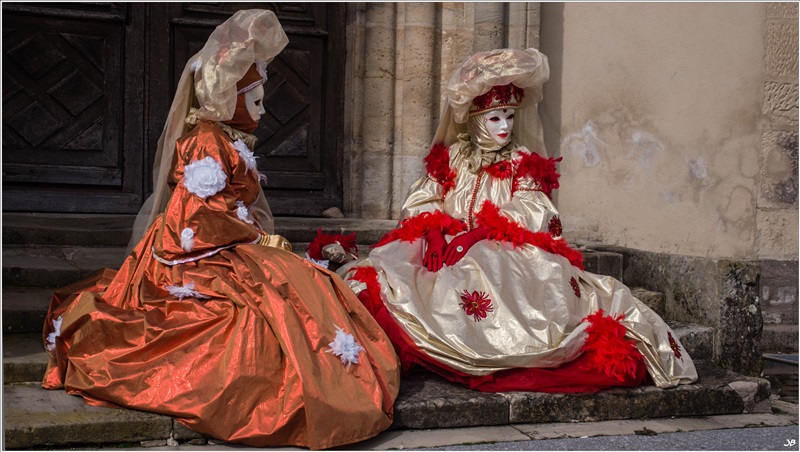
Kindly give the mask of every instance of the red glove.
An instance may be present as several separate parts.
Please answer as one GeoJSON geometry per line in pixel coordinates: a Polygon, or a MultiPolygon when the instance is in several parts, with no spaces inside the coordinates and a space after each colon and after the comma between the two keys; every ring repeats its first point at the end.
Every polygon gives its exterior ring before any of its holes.
{"type": "Polygon", "coordinates": [[[444,264],[451,266],[458,262],[468,251],[473,245],[479,241],[487,238],[489,233],[488,229],[480,227],[455,237],[450,243],[444,253],[444,264]]]}
{"type": "Polygon", "coordinates": [[[431,230],[426,233],[425,237],[427,242],[427,248],[423,260],[423,265],[426,266],[429,271],[435,272],[441,269],[444,261],[443,257],[447,243],[444,234],[441,230],[431,230]]]}

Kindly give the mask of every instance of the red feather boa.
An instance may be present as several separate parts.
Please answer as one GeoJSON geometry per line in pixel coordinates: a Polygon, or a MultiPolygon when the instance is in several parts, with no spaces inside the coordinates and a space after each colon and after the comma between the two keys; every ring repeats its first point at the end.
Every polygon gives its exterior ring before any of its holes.
{"type": "Polygon", "coordinates": [[[417,216],[405,219],[401,222],[399,227],[386,234],[374,247],[378,247],[397,240],[411,242],[423,236],[430,230],[440,230],[449,235],[453,235],[464,230],[465,226],[463,223],[440,211],[425,212],[417,216]]]}
{"type": "Polygon", "coordinates": [[[342,234],[329,234],[323,233],[321,228],[318,230],[317,235],[309,245],[306,252],[308,256],[316,260],[321,260],[325,258],[322,254],[322,249],[327,245],[338,242],[342,246],[345,251],[358,257],[358,252],[356,242],[356,233],[354,232],[346,235],[342,234]]]}
{"type": "Polygon", "coordinates": [[[541,189],[547,196],[551,195],[552,191],[559,188],[559,184],[558,180],[560,176],[556,169],[556,163],[561,161],[562,157],[556,158],[544,158],[535,153],[524,153],[517,166],[517,171],[512,186],[512,193],[516,191],[522,178],[527,177],[531,177],[540,184],[541,189]]]}
{"type": "Polygon", "coordinates": [[[644,357],[636,348],[632,340],[625,339],[626,328],[619,322],[625,318],[624,314],[619,314],[615,317],[603,316],[604,312],[602,309],[582,319],[591,323],[587,330],[588,336],[582,350],[586,356],[585,367],[589,369],[595,369],[603,372],[610,377],[613,377],[620,381],[624,381],[629,377],[635,377],[644,357]]]}
{"type": "Polygon", "coordinates": [[[439,142],[431,148],[428,155],[424,159],[427,173],[443,187],[443,196],[455,187],[456,172],[449,165],[449,155],[448,148],[439,142]]]}
{"type": "Polygon", "coordinates": [[[528,244],[538,247],[548,252],[560,255],[566,258],[576,267],[583,269],[583,257],[580,252],[569,247],[568,243],[562,239],[554,239],[549,232],[532,232],[501,214],[499,207],[487,199],[482,205],[481,209],[476,216],[476,224],[489,230],[489,239],[509,242],[517,246],[528,244]]]}

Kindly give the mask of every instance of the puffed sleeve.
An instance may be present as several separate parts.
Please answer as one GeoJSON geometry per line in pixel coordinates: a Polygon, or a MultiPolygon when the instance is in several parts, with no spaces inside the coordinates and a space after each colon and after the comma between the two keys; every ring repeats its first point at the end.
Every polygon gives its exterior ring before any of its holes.
{"type": "Polygon", "coordinates": [[[400,219],[404,219],[417,216],[425,212],[433,212],[442,210],[442,201],[443,189],[441,184],[431,178],[430,176],[426,175],[414,183],[410,189],[405,201],[401,209],[400,219]]]}
{"type": "Polygon", "coordinates": [[[558,188],[559,175],[556,171],[555,163],[559,160],[551,158],[547,159],[529,151],[523,147],[518,150],[514,162],[514,175],[512,180],[511,195],[508,201],[496,205],[499,214],[531,232],[548,232],[555,238],[560,237],[562,232],[557,210],[550,198],[551,190],[558,188]]]}
{"type": "MultiPolygon", "coordinates": [[[[242,181],[233,182],[233,176],[241,162],[236,156],[238,155],[225,135],[207,127],[197,133],[191,133],[181,138],[176,145],[176,158],[171,175],[174,190],[166,210],[162,227],[155,239],[154,251],[157,256],[169,263],[187,262],[212,254],[227,246],[243,243],[255,243],[262,233],[244,209],[243,203],[238,199],[236,188],[242,181]]],[[[258,183],[256,178],[250,183],[258,183]]]]}
{"type": "MultiPolygon", "coordinates": [[[[539,183],[529,176],[519,178],[519,185],[513,193],[510,201],[499,206],[503,214],[533,232],[543,232],[551,230],[550,225],[558,221],[558,212],[548,195],[541,190],[539,183]]],[[[560,232],[555,236],[560,236],[560,232]]]]}

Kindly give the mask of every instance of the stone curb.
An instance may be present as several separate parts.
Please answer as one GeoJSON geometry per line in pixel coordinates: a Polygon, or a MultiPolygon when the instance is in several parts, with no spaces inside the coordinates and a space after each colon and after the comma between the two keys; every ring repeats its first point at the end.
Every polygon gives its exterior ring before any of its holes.
{"type": "Polygon", "coordinates": [[[438,377],[425,373],[411,374],[403,380],[404,388],[395,404],[396,415],[392,428],[448,428],[481,425],[496,425],[525,423],[578,422],[624,419],[639,419],[674,416],[732,414],[747,412],[769,412],[769,383],[763,379],[739,375],[717,367],[705,360],[695,361],[701,378],[697,383],[665,390],[650,386],[606,390],[595,394],[554,394],[517,392],[498,394],[480,393],[456,386],[438,377]],[[474,424],[477,417],[482,423],[474,424]]]}
{"type": "MultiPolygon", "coordinates": [[[[719,368],[705,361],[697,361],[701,379],[697,384],[665,390],[649,387],[611,389],[594,394],[483,393],[462,388],[424,371],[413,372],[402,380],[400,395],[395,404],[395,422],[390,429],[433,429],[518,424],[537,424],[557,422],[576,422],[653,418],[692,415],[696,416],[763,412],[770,412],[769,384],[763,379],[742,376],[719,368]]],[[[176,444],[176,440],[183,442],[202,437],[164,416],[131,410],[93,407],[84,404],[81,398],[67,395],[64,391],[50,391],[31,385],[4,385],[5,438],[7,448],[63,447],[73,444],[104,444],[138,442],[154,445],[176,444]]]]}

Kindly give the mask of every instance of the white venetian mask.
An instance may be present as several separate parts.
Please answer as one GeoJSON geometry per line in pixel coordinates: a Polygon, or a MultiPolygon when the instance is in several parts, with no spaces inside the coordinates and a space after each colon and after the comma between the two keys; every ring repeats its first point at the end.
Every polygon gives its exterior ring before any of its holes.
{"type": "Polygon", "coordinates": [[[507,144],[511,139],[511,133],[513,128],[515,109],[511,108],[504,108],[488,111],[485,116],[486,120],[485,126],[491,137],[498,145],[503,146],[507,144]]]}
{"type": "Polygon", "coordinates": [[[265,112],[263,104],[264,90],[263,85],[258,85],[258,86],[244,93],[245,97],[245,102],[249,114],[254,121],[258,121],[265,112]]]}

